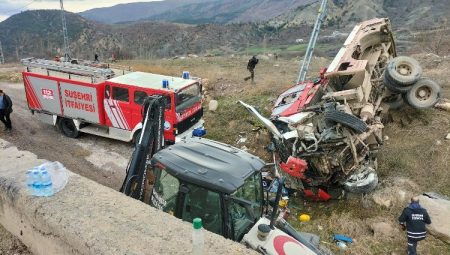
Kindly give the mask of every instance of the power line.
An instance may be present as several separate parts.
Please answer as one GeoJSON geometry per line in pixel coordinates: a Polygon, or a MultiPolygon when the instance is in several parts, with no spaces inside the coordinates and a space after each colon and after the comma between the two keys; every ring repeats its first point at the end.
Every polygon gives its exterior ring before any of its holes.
{"type": "Polygon", "coordinates": [[[25,5],[21,7],[14,9],[9,10],[5,12],[1,12],[4,14],[6,14],[19,11],[23,9],[24,9],[29,6],[37,0],[32,0],[32,1],[25,5]]]}

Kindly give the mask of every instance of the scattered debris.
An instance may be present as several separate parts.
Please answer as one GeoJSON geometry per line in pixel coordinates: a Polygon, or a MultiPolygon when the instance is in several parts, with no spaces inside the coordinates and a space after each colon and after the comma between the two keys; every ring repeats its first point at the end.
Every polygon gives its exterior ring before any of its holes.
{"type": "Polygon", "coordinates": [[[247,141],[247,137],[239,135],[239,140],[238,138],[237,144],[243,144],[247,141]]]}
{"type": "Polygon", "coordinates": [[[303,222],[307,222],[310,221],[310,216],[306,214],[302,214],[298,217],[299,221],[303,222]]]}
{"type": "Polygon", "coordinates": [[[352,238],[345,235],[335,234],[333,236],[334,241],[341,241],[347,243],[353,243],[353,239],[352,238]]]}
{"type": "Polygon", "coordinates": [[[336,244],[340,249],[345,250],[347,247],[346,243],[341,241],[337,241],[339,242],[336,242],[336,244]]]}

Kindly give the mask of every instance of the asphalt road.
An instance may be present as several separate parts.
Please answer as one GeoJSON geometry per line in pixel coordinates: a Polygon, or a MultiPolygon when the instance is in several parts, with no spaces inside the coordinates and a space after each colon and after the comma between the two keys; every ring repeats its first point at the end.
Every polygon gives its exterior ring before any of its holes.
{"type": "MultiPolygon", "coordinates": [[[[108,187],[118,190],[120,187],[125,176],[125,169],[132,152],[132,144],[86,134],[82,134],[76,139],[69,138],[62,135],[56,127],[43,123],[34,116],[33,116],[28,108],[24,91],[24,87],[22,84],[0,83],[0,89],[10,96],[13,102],[13,112],[11,115],[13,130],[10,132],[3,131],[3,125],[0,123],[0,138],[4,139],[12,143],[22,150],[26,150],[34,153],[40,158],[46,159],[50,161],[58,161],[65,165],[69,170],[88,178],[108,187]]],[[[0,164],[8,164],[8,162],[1,162],[0,164]]]]}

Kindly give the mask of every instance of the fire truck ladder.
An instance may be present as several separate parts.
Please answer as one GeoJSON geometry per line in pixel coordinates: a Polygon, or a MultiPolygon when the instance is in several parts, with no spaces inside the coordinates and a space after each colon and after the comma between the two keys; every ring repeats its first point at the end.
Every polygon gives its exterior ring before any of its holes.
{"type": "Polygon", "coordinates": [[[322,0],[320,8],[318,12],[318,13],[312,33],[305,55],[304,59],[303,59],[301,67],[299,71],[299,75],[297,81],[297,83],[304,82],[306,78],[307,71],[308,71],[311,60],[315,47],[322,23],[326,15],[327,11],[327,1],[329,0],[322,0]]]}
{"type": "Polygon", "coordinates": [[[30,71],[30,68],[39,68],[47,70],[47,75],[49,75],[49,71],[55,71],[64,73],[77,75],[91,77],[93,84],[97,79],[101,79],[105,80],[114,77],[115,73],[110,69],[94,67],[68,63],[69,62],[60,62],[49,60],[30,58],[20,60],[22,64],[27,67],[27,71],[30,71]]]}
{"type": "Polygon", "coordinates": [[[0,40],[0,64],[4,64],[5,63],[4,56],[2,48],[2,44],[0,40]]]}

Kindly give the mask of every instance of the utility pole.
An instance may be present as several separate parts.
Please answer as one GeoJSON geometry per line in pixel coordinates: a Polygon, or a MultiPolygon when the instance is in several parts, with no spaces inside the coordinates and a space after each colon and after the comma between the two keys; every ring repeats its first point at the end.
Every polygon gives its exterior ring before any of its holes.
{"type": "Polygon", "coordinates": [[[65,13],[63,4],[63,0],[60,0],[61,14],[63,30],[64,44],[64,61],[69,62],[70,60],[70,52],[68,35],[66,21],[65,17],[65,13]]]}
{"type": "Polygon", "coordinates": [[[4,56],[2,48],[2,44],[0,40],[0,64],[4,64],[5,63],[4,56]]]}
{"type": "Polygon", "coordinates": [[[299,75],[297,81],[297,83],[304,82],[306,78],[307,71],[308,71],[311,60],[315,47],[318,36],[320,31],[321,25],[326,15],[327,11],[327,1],[329,0],[322,0],[320,8],[318,12],[318,14],[312,33],[306,52],[301,66],[299,71],[299,75]]]}

